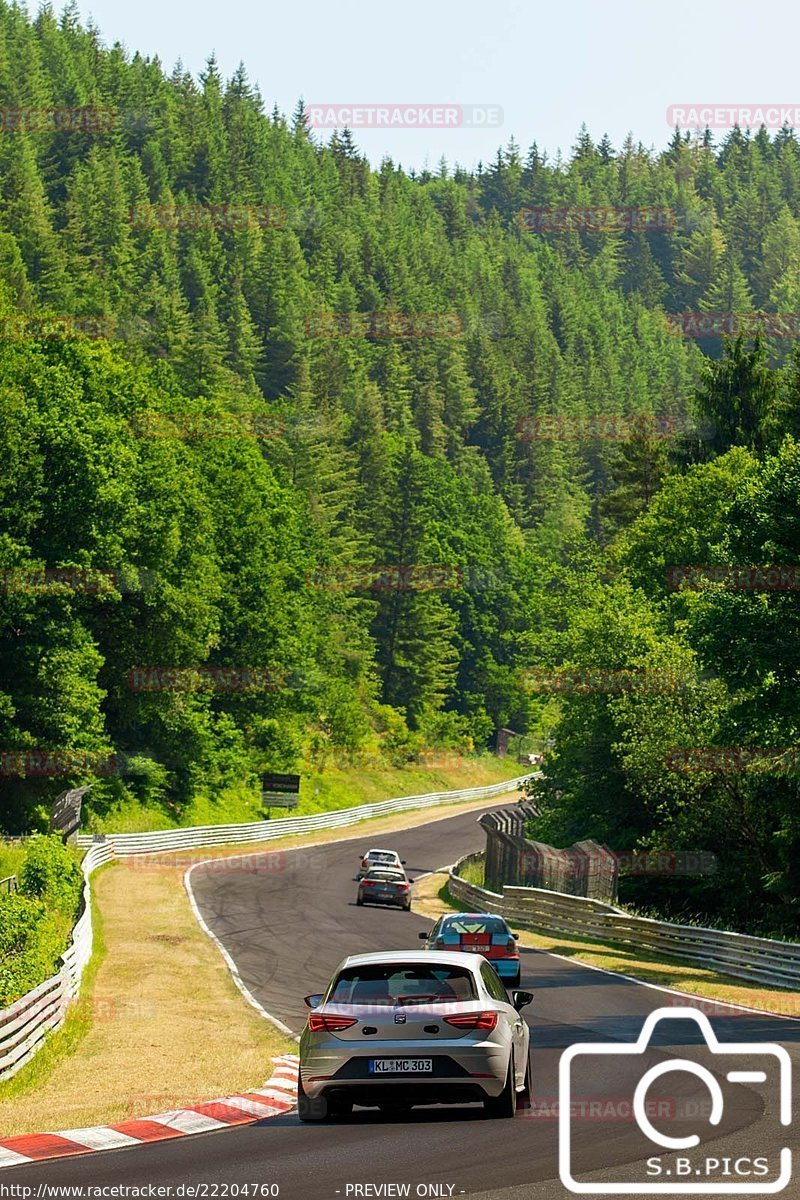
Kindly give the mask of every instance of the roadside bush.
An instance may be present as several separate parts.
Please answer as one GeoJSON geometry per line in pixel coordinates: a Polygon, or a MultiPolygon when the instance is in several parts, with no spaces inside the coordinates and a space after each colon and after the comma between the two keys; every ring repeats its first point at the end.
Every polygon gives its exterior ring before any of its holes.
{"type": "Polygon", "coordinates": [[[54,973],[59,956],[64,950],[65,923],[47,911],[42,901],[23,894],[0,895],[0,1009],[7,1007],[54,973]]]}
{"type": "Polygon", "coordinates": [[[79,866],[72,854],[57,835],[33,838],[27,846],[24,861],[18,877],[19,889],[23,895],[40,899],[48,909],[70,918],[77,917],[81,896],[83,877],[79,866]]]}

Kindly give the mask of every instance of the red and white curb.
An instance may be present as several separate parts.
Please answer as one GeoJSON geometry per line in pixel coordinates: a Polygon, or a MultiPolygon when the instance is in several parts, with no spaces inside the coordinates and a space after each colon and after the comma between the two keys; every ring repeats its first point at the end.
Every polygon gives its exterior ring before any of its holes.
{"type": "Polygon", "coordinates": [[[295,1055],[282,1055],[273,1060],[276,1065],[274,1073],[263,1087],[234,1096],[152,1116],[128,1120],[114,1125],[19,1136],[0,1140],[0,1168],[18,1166],[36,1161],[128,1147],[222,1129],[226,1127],[246,1124],[281,1115],[292,1109],[296,1103],[299,1058],[295,1055]]]}

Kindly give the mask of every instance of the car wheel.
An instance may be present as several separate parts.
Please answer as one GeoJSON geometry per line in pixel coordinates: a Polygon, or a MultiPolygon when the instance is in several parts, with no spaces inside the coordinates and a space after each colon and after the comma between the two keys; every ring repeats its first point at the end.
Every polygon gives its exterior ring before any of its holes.
{"type": "Polygon", "coordinates": [[[359,906],[363,906],[363,901],[361,897],[357,897],[356,901],[356,905],[359,906]]]}
{"type": "Polygon", "coordinates": [[[298,1073],[297,1107],[299,1120],[304,1123],[319,1122],[327,1120],[330,1114],[328,1100],[323,1096],[311,1098],[304,1092],[301,1075],[298,1073]]]}
{"type": "Polygon", "coordinates": [[[511,987],[515,988],[519,987],[521,980],[521,971],[519,969],[511,981],[511,987]]]}
{"type": "Polygon", "coordinates": [[[510,1056],[506,1080],[502,1092],[496,1097],[488,1097],[483,1101],[485,1115],[490,1118],[514,1118],[516,1110],[516,1101],[515,1078],[513,1056],[510,1056]]]}
{"type": "Polygon", "coordinates": [[[403,910],[408,912],[411,911],[411,907],[410,903],[403,905],[403,910]]]}

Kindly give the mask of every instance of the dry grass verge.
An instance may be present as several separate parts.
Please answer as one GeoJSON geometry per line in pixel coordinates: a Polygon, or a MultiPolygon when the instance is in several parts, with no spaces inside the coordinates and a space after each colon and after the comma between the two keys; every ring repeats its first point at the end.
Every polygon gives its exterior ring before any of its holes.
{"type": "Polygon", "coordinates": [[[101,870],[92,878],[97,950],[79,999],[72,1007],[66,1026],[16,1078],[0,1086],[0,1136],[113,1123],[235,1093],[261,1084],[272,1071],[271,1056],[295,1050],[297,1045],[258,1015],[239,994],[217,949],[197,925],[183,885],[183,874],[190,862],[256,852],[275,851],[388,833],[487,807],[487,801],[471,801],[373,819],[345,828],[239,846],[218,847],[158,856],[158,869],[144,870],[133,860],[121,860],[101,870]]]}

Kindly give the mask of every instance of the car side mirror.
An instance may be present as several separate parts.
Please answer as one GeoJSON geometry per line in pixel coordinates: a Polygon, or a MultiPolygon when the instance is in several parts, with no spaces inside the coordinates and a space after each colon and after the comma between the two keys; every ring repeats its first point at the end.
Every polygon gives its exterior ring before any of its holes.
{"type": "Polygon", "coordinates": [[[406,865],[406,861],[408,860],[401,859],[401,865],[406,865]]]}
{"type": "Polygon", "coordinates": [[[520,936],[519,933],[512,933],[512,936],[514,940],[518,941],[520,936]]]}
{"type": "Polygon", "coordinates": [[[360,880],[358,876],[356,876],[352,878],[354,882],[360,882],[360,880]]]}
{"type": "Polygon", "coordinates": [[[427,940],[428,936],[429,935],[425,932],[420,932],[418,935],[419,940],[427,940]]]}
{"type": "Polygon", "coordinates": [[[304,1002],[309,1009],[315,1009],[323,1002],[323,994],[311,994],[304,997],[304,1002]]]}
{"type": "Polygon", "coordinates": [[[512,1003],[515,1010],[519,1012],[522,1008],[529,1004],[533,1001],[534,997],[533,993],[528,991],[519,991],[515,990],[512,994],[512,1003]]]}

